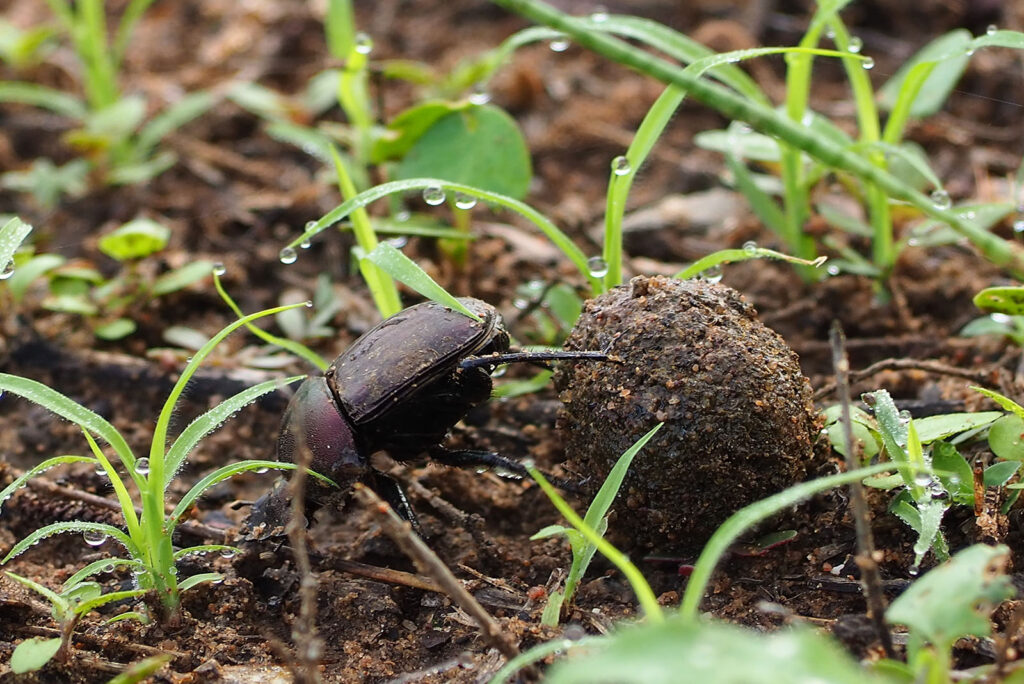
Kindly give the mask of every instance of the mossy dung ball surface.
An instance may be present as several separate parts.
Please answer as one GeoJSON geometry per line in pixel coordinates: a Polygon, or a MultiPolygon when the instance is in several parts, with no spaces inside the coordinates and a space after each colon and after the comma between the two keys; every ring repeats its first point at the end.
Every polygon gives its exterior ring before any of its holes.
{"type": "Polygon", "coordinates": [[[694,550],[735,510],[803,480],[812,459],[812,445],[820,428],[807,379],[802,375],[797,356],[776,333],[758,321],[753,307],[731,288],[702,281],[639,277],[587,303],[565,348],[603,350],[622,359],[622,363],[564,363],[554,379],[564,406],[558,422],[564,432],[569,466],[585,478],[593,494],[622,453],[660,421],[665,425],[636,457],[617,500],[610,528],[616,541],[639,548],[694,550]]]}

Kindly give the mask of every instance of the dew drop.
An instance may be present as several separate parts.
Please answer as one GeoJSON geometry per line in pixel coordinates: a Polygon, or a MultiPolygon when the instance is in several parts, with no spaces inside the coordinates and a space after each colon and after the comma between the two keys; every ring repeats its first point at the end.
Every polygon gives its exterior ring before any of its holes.
{"type": "Polygon", "coordinates": [[[608,9],[603,6],[597,6],[590,15],[590,20],[595,23],[603,23],[607,21],[609,17],[608,9]]]}
{"type": "Polygon", "coordinates": [[[969,48],[971,49],[966,50],[965,54],[969,57],[974,55],[977,49],[973,48],[969,48]]]}
{"type": "Polygon", "coordinates": [[[521,460],[521,464],[524,469],[532,469],[536,467],[535,461],[531,458],[526,458],[521,460]]]}
{"type": "Polygon", "coordinates": [[[910,576],[915,577],[919,574],[920,570],[919,566],[915,564],[914,566],[909,567],[907,572],[910,576]]]}
{"type": "Polygon", "coordinates": [[[631,171],[631,165],[628,159],[624,156],[621,155],[614,158],[611,163],[611,167],[615,176],[623,176],[629,174],[631,171]]]}
{"type": "Polygon", "coordinates": [[[226,267],[223,262],[216,262],[213,266],[212,270],[213,274],[219,277],[226,274],[226,267]]]}
{"type": "Polygon", "coordinates": [[[955,474],[949,476],[948,481],[950,486],[955,487],[959,485],[961,481],[959,476],[955,474]]]}
{"type": "Polygon", "coordinates": [[[178,571],[177,567],[173,566],[169,568],[169,574],[172,576],[177,577],[178,573],[178,571]]]}
{"type": "Polygon", "coordinates": [[[937,189],[930,194],[930,200],[937,209],[946,210],[952,206],[952,201],[949,195],[945,190],[937,189]]]}
{"type": "Polygon", "coordinates": [[[743,244],[742,248],[745,253],[749,255],[754,255],[758,248],[758,244],[754,241],[748,241],[743,244]]]}
{"type": "Polygon", "coordinates": [[[577,641],[583,638],[586,634],[585,630],[581,625],[574,623],[565,626],[563,633],[563,637],[570,641],[577,641]]]}
{"type": "Polygon", "coordinates": [[[862,68],[866,70],[870,70],[874,68],[875,64],[875,60],[871,57],[866,57],[862,63],[862,68]]]}
{"type": "Polygon", "coordinates": [[[395,221],[400,222],[407,222],[411,217],[411,212],[402,210],[396,213],[394,217],[395,221]]]}
{"type": "Polygon", "coordinates": [[[146,574],[146,568],[137,566],[132,569],[132,574],[136,577],[141,577],[146,574]]]}
{"type": "Polygon", "coordinates": [[[115,567],[113,563],[108,563],[104,565],[100,568],[101,573],[102,572],[109,573],[113,571],[115,567]]]}
{"type": "Polygon", "coordinates": [[[487,104],[491,99],[490,95],[483,84],[477,84],[472,90],[468,98],[470,103],[478,106],[487,104]]]}
{"type": "Polygon", "coordinates": [[[285,247],[280,251],[279,256],[280,262],[287,265],[295,263],[297,259],[297,254],[293,247],[285,247]]]}
{"type": "Polygon", "coordinates": [[[311,220],[307,222],[306,223],[304,227],[305,231],[307,232],[315,228],[317,224],[317,221],[311,220]]]}
{"type": "Polygon", "coordinates": [[[8,262],[0,272],[0,280],[5,280],[10,278],[14,273],[15,269],[15,265],[13,259],[8,262]]]}
{"type": "Polygon", "coordinates": [[[549,47],[553,52],[560,53],[566,51],[571,43],[567,37],[560,37],[551,40],[549,47]]]}
{"type": "Polygon", "coordinates": [[[721,265],[716,264],[702,271],[700,275],[703,280],[713,284],[718,283],[722,280],[723,272],[721,265]]]}
{"type": "Polygon", "coordinates": [[[100,531],[96,530],[89,530],[83,533],[83,537],[86,544],[95,547],[102,545],[107,539],[107,535],[100,531]]]}
{"type": "Polygon", "coordinates": [[[366,55],[373,51],[373,39],[367,34],[363,32],[360,32],[355,35],[355,40],[354,49],[357,53],[366,55]]]}
{"type": "Polygon", "coordinates": [[[528,307],[530,303],[527,299],[521,298],[517,298],[513,300],[513,305],[516,309],[520,310],[524,310],[528,307]]]}
{"type": "Polygon", "coordinates": [[[1007,314],[999,312],[995,312],[989,316],[992,321],[1000,324],[1008,324],[1012,322],[1012,317],[1007,314]]]}
{"type": "Polygon", "coordinates": [[[826,267],[826,272],[831,276],[836,276],[840,274],[841,270],[839,266],[834,264],[830,264],[830,265],[826,267]]]}
{"type": "Polygon", "coordinates": [[[269,467],[261,467],[257,469],[254,471],[258,474],[264,474],[268,472],[269,472],[269,467]]]}
{"type": "Polygon", "coordinates": [[[400,249],[406,246],[408,242],[408,238],[405,236],[399,236],[387,240],[387,243],[396,248],[396,249],[400,249]]]}
{"type": "Polygon", "coordinates": [[[998,30],[998,28],[995,24],[991,24],[987,26],[986,30],[986,34],[990,36],[995,34],[998,30]]]}
{"type": "Polygon", "coordinates": [[[230,559],[236,556],[236,550],[232,548],[227,548],[220,550],[220,556],[226,559],[230,559]]]}
{"type": "Polygon", "coordinates": [[[931,478],[929,474],[923,473],[917,473],[913,479],[915,484],[919,486],[923,487],[927,486],[931,484],[931,478]]]}
{"type": "Polygon", "coordinates": [[[1024,219],[1018,219],[1012,223],[1012,228],[1015,233],[1024,233],[1024,219]]]}
{"type": "Polygon", "coordinates": [[[430,186],[423,189],[422,194],[423,199],[428,205],[437,206],[443,203],[446,197],[444,190],[439,186],[430,186]]]}
{"type": "Polygon", "coordinates": [[[499,378],[503,376],[507,373],[508,368],[508,364],[504,364],[499,366],[491,373],[491,377],[495,378],[499,378]]]}
{"type": "Polygon", "coordinates": [[[587,266],[590,275],[596,278],[604,277],[608,272],[608,264],[601,256],[595,256],[588,259],[587,266]]]}
{"type": "Polygon", "coordinates": [[[311,244],[311,239],[307,238],[307,239],[302,240],[299,245],[301,249],[306,250],[310,248],[312,243],[311,244]]]}
{"type": "Polygon", "coordinates": [[[135,472],[140,475],[148,475],[150,471],[150,462],[149,458],[143,457],[137,460],[135,464],[135,472]]]}
{"type": "Polygon", "coordinates": [[[907,241],[907,245],[912,247],[917,246],[920,244],[920,240],[916,237],[910,237],[907,241]]]}
{"type": "Polygon", "coordinates": [[[464,210],[469,210],[476,206],[477,202],[477,198],[464,193],[456,193],[454,199],[454,203],[457,208],[464,210]]]}
{"type": "Polygon", "coordinates": [[[856,36],[850,38],[848,45],[848,51],[851,53],[856,54],[860,53],[863,47],[863,42],[861,38],[856,36]]]}

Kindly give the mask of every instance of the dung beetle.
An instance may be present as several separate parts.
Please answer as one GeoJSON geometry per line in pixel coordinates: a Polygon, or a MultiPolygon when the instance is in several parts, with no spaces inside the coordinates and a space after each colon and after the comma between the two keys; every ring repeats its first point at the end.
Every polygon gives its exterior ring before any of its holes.
{"type": "MultiPolygon", "coordinates": [[[[450,450],[441,445],[451,428],[473,408],[491,397],[491,374],[498,365],[514,362],[538,362],[561,359],[606,359],[603,353],[567,351],[509,352],[510,339],[499,313],[491,305],[473,298],[460,298],[460,302],[481,319],[478,321],[433,301],[415,305],[386,319],[359,338],[333,362],[323,375],[310,376],[300,385],[284,413],[278,443],[278,460],[295,462],[298,448],[309,448],[311,469],[332,479],[346,493],[357,480],[367,483],[415,526],[415,517],[398,483],[370,466],[371,455],[382,450],[398,461],[412,460],[424,453],[437,462],[455,466],[481,466],[525,476],[523,465],[486,450],[450,450]]],[[[244,539],[251,541],[279,535],[290,515],[287,485],[282,481],[255,503],[243,527],[244,539]]],[[[307,484],[307,513],[313,512],[333,490],[314,481],[307,484]]]]}

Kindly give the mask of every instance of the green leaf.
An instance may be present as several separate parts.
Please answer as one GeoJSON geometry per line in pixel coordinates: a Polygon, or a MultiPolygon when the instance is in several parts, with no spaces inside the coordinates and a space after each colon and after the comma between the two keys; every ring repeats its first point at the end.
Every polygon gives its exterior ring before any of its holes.
{"type": "Polygon", "coordinates": [[[446,181],[470,185],[518,199],[526,195],[531,178],[531,167],[528,148],[514,120],[502,109],[489,105],[471,107],[444,115],[425,131],[406,153],[395,171],[395,180],[423,177],[435,177],[446,181]]]}
{"type": "Polygon", "coordinates": [[[203,582],[219,582],[223,580],[224,576],[219,573],[201,573],[199,574],[193,575],[181,581],[178,586],[179,591],[185,591],[203,582]]]}
{"type": "Polygon", "coordinates": [[[51,638],[35,637],[24,641],[17,646],[12,654],[10,662],[11,671],[15,674],[20,674],[37,670],[41,668],[52,659],[59,649],[61,644],[61,638],[51,638]]]}
{"type": "Polygon", "coordinates": [[[1008,549],[1004,546],[991,547],[979,544],[958,553],[947,563],[934,569],[910,585],[906,591],[894,600],[886,612],[887,623],[906,625],[916,638],[932,643],[941,652],[946,652],[958,638],[969,636],[983,637],[990,634],[991,626],[988,615],[992,607],[1015,594],[1009,578],[1002,572],[1008,549]]]}
{"type": "Polygon", "coordinates": [[[918,118],[930,116],[940,110],[965,69],[969,60],[967,52],[971,38],[970,33],[964,29],[957,29],[935,39],[926,45],[899,69],[895,75],[878,91],[879,106],[886,110],[893,110],[899,98],[909,96],[914,98],[910,108],[910,115],[918,118]],[[914,83],[916,75],[928,73],[922,85],[914,83]],[[914,92],[909,92],[909,88],[914,88],[914,92]]]}
{"type": "Polygon", "coordinates": [[[52,523],[34,531],[15,544],[0,563],[4,564],[23,553],[36,544],[44,539],[57,534],[99,532],[122,544],[134,556],[140,556],[139,549],[123,531],[108,524],[77,521],[52,523]]]}
{"type": "Polygon", "coordinates": [[[1014,413],[1004,415],[991,426],[988,436],[988,443],[994,454],[1007,461],[1017,461],[1024,460],[1024,419],[1014,413]]]}
{"type": "Polygon", "coordinates": [[[150,292],[156,296],[162,296],[182,289],[211,275],[214,263],[207,260],[197,260],[160,276],[153,282],[150,292]]]}
{"type": "Polygon", "coordinates": [[[937,441],[932,450],[932,467],[938,471],[946,471],[954,476],[938,474],[938,476],[944,487],[950,494],[955,503],[971,506],[974,504],[973,470],[969,464],[954,446],[944,441],[937,441]]]}
{"type": "Polygon", "coordinates": [[[70,132],[67,137],[70,144],[90,149],[105,149],[118,142],[125,140],[135,131],[145,118],[146,106],[145,98],[139,96],[127,96],[106,107],[89,113],[84,120],[84,130],[70,132]]]}
{"type": "Polygon", "coordinates": [[[990,287],[978,292],[973,299],[975,306],[984,311],[1009,315],[1024,315],[1024,287],[990,287]]]}
{"type": "Polygon", "coordinates": [[[1021,461],[1002,461],[991,465],[985,469],[983,476],[983,480],[985,487],[999,487],[1005,485],[1017,472],[1021,465],[1021,461]]]}
{"type": "Polygon", "coordinates": [[[81,120],[87,115],[87,108],[82,101],[60,90],[25,82],[0,81],[0,102],[25,104],[45,109],[72,119],[81,120]]]}
{"type": "Polygon", "coordinates": [[[68,602],[65,597],[42,585],[30,579],[9,571],[4,574],[41,595],[51,603],[56,617],[58,611],[65,611],[68,606],[68,602]]]}
{"type": "Polygon", "coordinates": [[[975,37],[971,42],[971,48],[988,47],[1003,47],[1020,50],[1024,50],[1024,33],[1019,31],[1007,30],[998,30],[996,31],[975,37]]]}
{"type": "Polygon", "coordinates": [[[426,273],[421,267],[392,245],[386,242],[382,242],[363,258],[373,263],[391,276],[428,298],[460,312],[474,319],[480,321],[479,317],[467,308],[456,298],[449,293],[426,273]]]}
{"type": "Polygon", "coordinates": [[[0,512],[2,512],[2,506],[13,493],[23,486],[32,478],[56,466],[70,463],[83,462],[97,463],[97,459],[90,457],[71,455],[67,455],[49,458],[31,468],[15,479],[6,487],[0,493],[0,512]]]}
{"type": "Polygon", "coordinates": [[[135,153],[138,159],[142,159],[148,156],[153,148],[166,136],[211,109],[219,101],[220,97],[204,91],[197,91],[186,95],[178,101],[172,104],[155,116],[140,130],[136,143],[135,153]]]}
{"type": "Polygon", "coordinates": [[[66,260],[63,256],[52,254],[43,254],[32,257],[23,263],[18,264],[14,274],[7,280],[7,285],[14,298],[15,302],[20,302],[33,282],[47,272],[64,264],[66,260]]]}
{"type": "Polygon", "coordinates": [[[932,416],[915,419],[913,424],[917,430],[921,443],[926,444],[963,432],[992,423],[1002,416],[1002,412],[992,411],[987,412],[967,413],[956,413],[932,416]]]}
{"type": "Polygon", "coordinates": [[[117,229],[101,238],[98,245],[101,252],[114,259],[120,261],[142,258],[163,250],[166,246],[170,238],[171,232],[169,228],[151,219],[142,218],[133,220],[124,224],[117,229]]]}
{"type": "Polygon", "coordinates": [[[160,654],[145,659],[131,665],[123,672],[112,678],[107,684],[138,684],[156,673],[175,657],[169,654],[160,654]]]}
{"type": "Polygon", "coordinates": [[[5,277],[13,277],[6,269],[13,268],[14,254],[24,240],[33,229],[31,225],[25,223],[15,216],[7,221],[0,229],[0,273],[6,273],[5,277]]]}
{"type": "Polygon", "coordinates": [[[1024,418],[1024,408],[1012,400],[997,392],[972,385],[972,389],[989,398],[1004,409],[1024,418]]]}
{"type": "Polygon", "coordinates": [[[97,338],[110,341],[122,339],[134,333],[137,328],[137,324],[133,320],[126,318],[119,318],[112,321],[98,326],[92,331],[97,338]]]}
{"type": "Polygon", "coordinates": [[[694,136],[694,144],[701,148],[725,154],[730,154],[746,160],[776,163],[780,161],[780,151],[776,139],[766,135],[754,132],[746,132],[740,133],[730,130],[713,130],[701,132],[694,136]]]}
{"type": "MultiPolygon", "coordinates": [[[[441,118],[451,113],[463,110],[470,106],[464,103],[455,103],[444,101],[429,101],[411,107],[401,112],[391,120],[386,128],[374,142],[370,158],[371,163],[379,164],[385,161],[401,159],[418,140],[441,118]]],[[[419,175],[434,175],[429,173],[419,175]]]]}
{"type": "Polygon", "coordinates": [[[622,628],[609,637],[587,642],[574,657],[555,663],[545,680],[550,684],[676,684],[682,681],[757,684],[793,684],[816,681],[838,684],[867,684],[884,681],[862,668],[834,641],[810,629],[787,629],[767,634],[718,622],[696,623],[674,618],[660,624],[649,623],[622,628]]]}

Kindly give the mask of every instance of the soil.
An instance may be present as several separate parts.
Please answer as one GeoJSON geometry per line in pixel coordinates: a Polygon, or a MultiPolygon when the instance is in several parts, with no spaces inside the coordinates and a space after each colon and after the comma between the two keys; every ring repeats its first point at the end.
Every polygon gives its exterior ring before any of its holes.
{"type": "MultiPolygon", "coordinates": [[[[378,321],[370,299],[347,255],[352,242],[343,234],[325,235],[289,267],[278,262],[278,250],[304,225],[340,203],[318,160],[270,136],[257,118],[227,101],[169,137],[179,162],[148,184],[90,188],[47,209],[24,194],[0,188],[0,209],[35,225],[35,249],[89,261],[109,275],[116,266],[97,251],[97,236],[138,215],[158,218],[174,230],[160,269],[204,258],[225,263],[225,285],[246,312],[273,306],[284,296],[311,297],[319,273],[328,273],[341,306],[331,323],[338,334],[312,343],[330,359],[378,321]]],[[[917,416],[986,406],[968,385],[984,383],[1020,400],[1019,350],[996,338],[961,338],[957,331],[979,314],[970,301],[979,289],[1011,280],[962,244],[903,250],[884,301],[869,279],[847,274],[806,285],[788,265],[763,260],[727,266],[723,282],[738,291],[798,355],[820,406],[835,402],[827,328],[838,319],[847,333],[855,394],[883,387],[917,416]]],[[[73,660],[17,679],[5,663],[23,638],[56,633],[48,608],[19,584],[0,578],[0,682],[104,682],[128,664],[161,651],[174,657],[154,682],[289,681],[302,578],[288,544],[270,544],[233,558],[208,557],[181,565],[182,574],[217,569],[227,579],[185,592],[181,626],[105,623],[94,613],[77,628],[73,660]]],[[[449,595],[352,572],[352,562],[416,574],[414,566],[381,531],[373,512],[351,501],[343,510],[323,510],[309,532],[322,677],[329,682],[484,681],[504,660],[449,595]]],[[[493,101],[515,115],[529,143],[536,175],[528,199],[594,255],[611,159],[621,153],[661,86],[573,46],[560,54],[538,44],[519,51],[491,86],[493,101]]],[[[560,518],[537,486],[422,461],[398,464],[374,461],[404,482],[428,543],[522,650],[558,633],[539,624],[545,596],[570,564],[568,546],[557,538],[531,542],[529,536],[560,518]]],[[[207,282],[144,306],[136,314],[140,331],[117,344],[97,342],[81,318],[44,311],[36,291],[16,310],[0,311],[0,370],[43,381],[111,420],[137,452],[147,447],[152,424],[184,361],[166,351],[148,355],[172,324],[213,333],[234,319],[207,282]]],[[[195,89],[222,89],[235,80],[255,81],[293,96],[331,60],[324,45],[319,4],[296,0],[157,2],[147,11],[126,54],[122,86],[157,106],[195,89]]],[[[772,524],[797,533],[790,543],[756,555],[741,547],[721,565],[702,609],[719,618],[763,629],[798,620],[832,629],[859,657],[877,651],[850,562],[855,535],[844,493],[834,492],[813,499],[772,524]]],[[[630,274],[675,273],[681,265],[715,250],[747,243],[783,248],[724,187],[721,157],[693,146],[693,135],[726,123],[709,109],[687,103],[675,118],[633,187],[627,235],[630,274]]],[[[1024,150],[1020,54],[987,49],[978,53],[941,114],[910,126],[909,138],[924,148],[955,201],[1005,199],[1024,150]]],[[[478,297],[504,311],[513,336],[530,333],[515,306],[517,286],[531,280],[580,282],[552,248],[515,220],[480,209],[472,214],[476,235],[464,270],[453,269],[432,241],[412,239],[405,250],[457,295],[478,297]]],[[[526,22],[480,0],[357,3],[358,24],[374,37],[373,59],[413,59],[443,71],[505,39],[526,22]]],[[[1019,30],[1024,17],[1013,3],[864,0],[843,15],[877,62],[871,77],[879,83],[926,41],[958,26],[979,34],[990,24],[1019,30]]],[[[720,50],[798,42],[811,3],[643,0],[606,6],[660,20],[720,50]]],[[[567,480],[556,393],[551,389],[494,402],[473,411],[454,429],[449,444],[526,459],[567,480]]],[[[5,502],[0,519],[0,553],[40,525],[60,520],[117,521],[107,481],[88,468],[67,466],[5,502]]],[[[278,425],[288,397],[280,391],[245,409],[200,445],[170,491],[178,497],[202,475],[232,460],[274,457],[278,425]]],[[[80,430],[23,400],[0,399],[0,485],[47,456],[86,451],[80,430]]],[[[71,122],[29,107],[0,106],[0,169],[23,169],[38,156],[64,164],[75,157],[62,139],[71,122]]],[[[213,487],[182,531],[181,546],[231,539],[251,502],[271,488],[273,475],[248,474],[213,487]]],[[[176,427],[255,381],[280,375],[240,364],[253,340],[236,334],[189,387],[176,427]]],[[[628,583],[597,558],[566,621],[598,634],[637,611],[628,583]]],[[[4,567],[52,587],[107,551],[67,537],[47,540],[4,567]]],[[[982,540],[1007,542],[1020,569],[1020,509],[1000,516],[996,500],[972,510],[952,509],[945,527],[954,550],[982,540]]],[[[873,524],[884,586],[894,594],[909,582],[913,539],[876,493],[873,524]]],[[[814,107],[853,129],[854,116],[840,67],[822,64],[815,73],[814,107]]],[[[654,550],[634,555],[665,604],[677,602],[692,553],[667,560],[654,550]]],[[[24,72],[0,65],[0,80],[24,79],[75,92],[70,56],[62,49],[24,72]]],[[[50,20],[45,2],[0,0],[3,16],[23,27],[50,20]]],[[[374,93],[385,120],[413,101],[410,87],[374,82],[374,93]]],[[[785,87],[781,60],[749,63],[750,72],[777,101],[785,87]]],[[[963,664],[992,661],[991,647],[980,641],[958,651],[963,664]]],[[[807,477],[835,472],[838,460],[828,456],[807,477]]],[[[562,9],[589,13],[588,2],[561,0],[562,9]]],[[[112,588],[128,580],[114,572],[100,577],[112,588]]],[[[1008,220],[993,230],[1015,237],[1008,220]]],[[[527,377],[529,369],[513,369],[507,377],[527,377]]]]}

